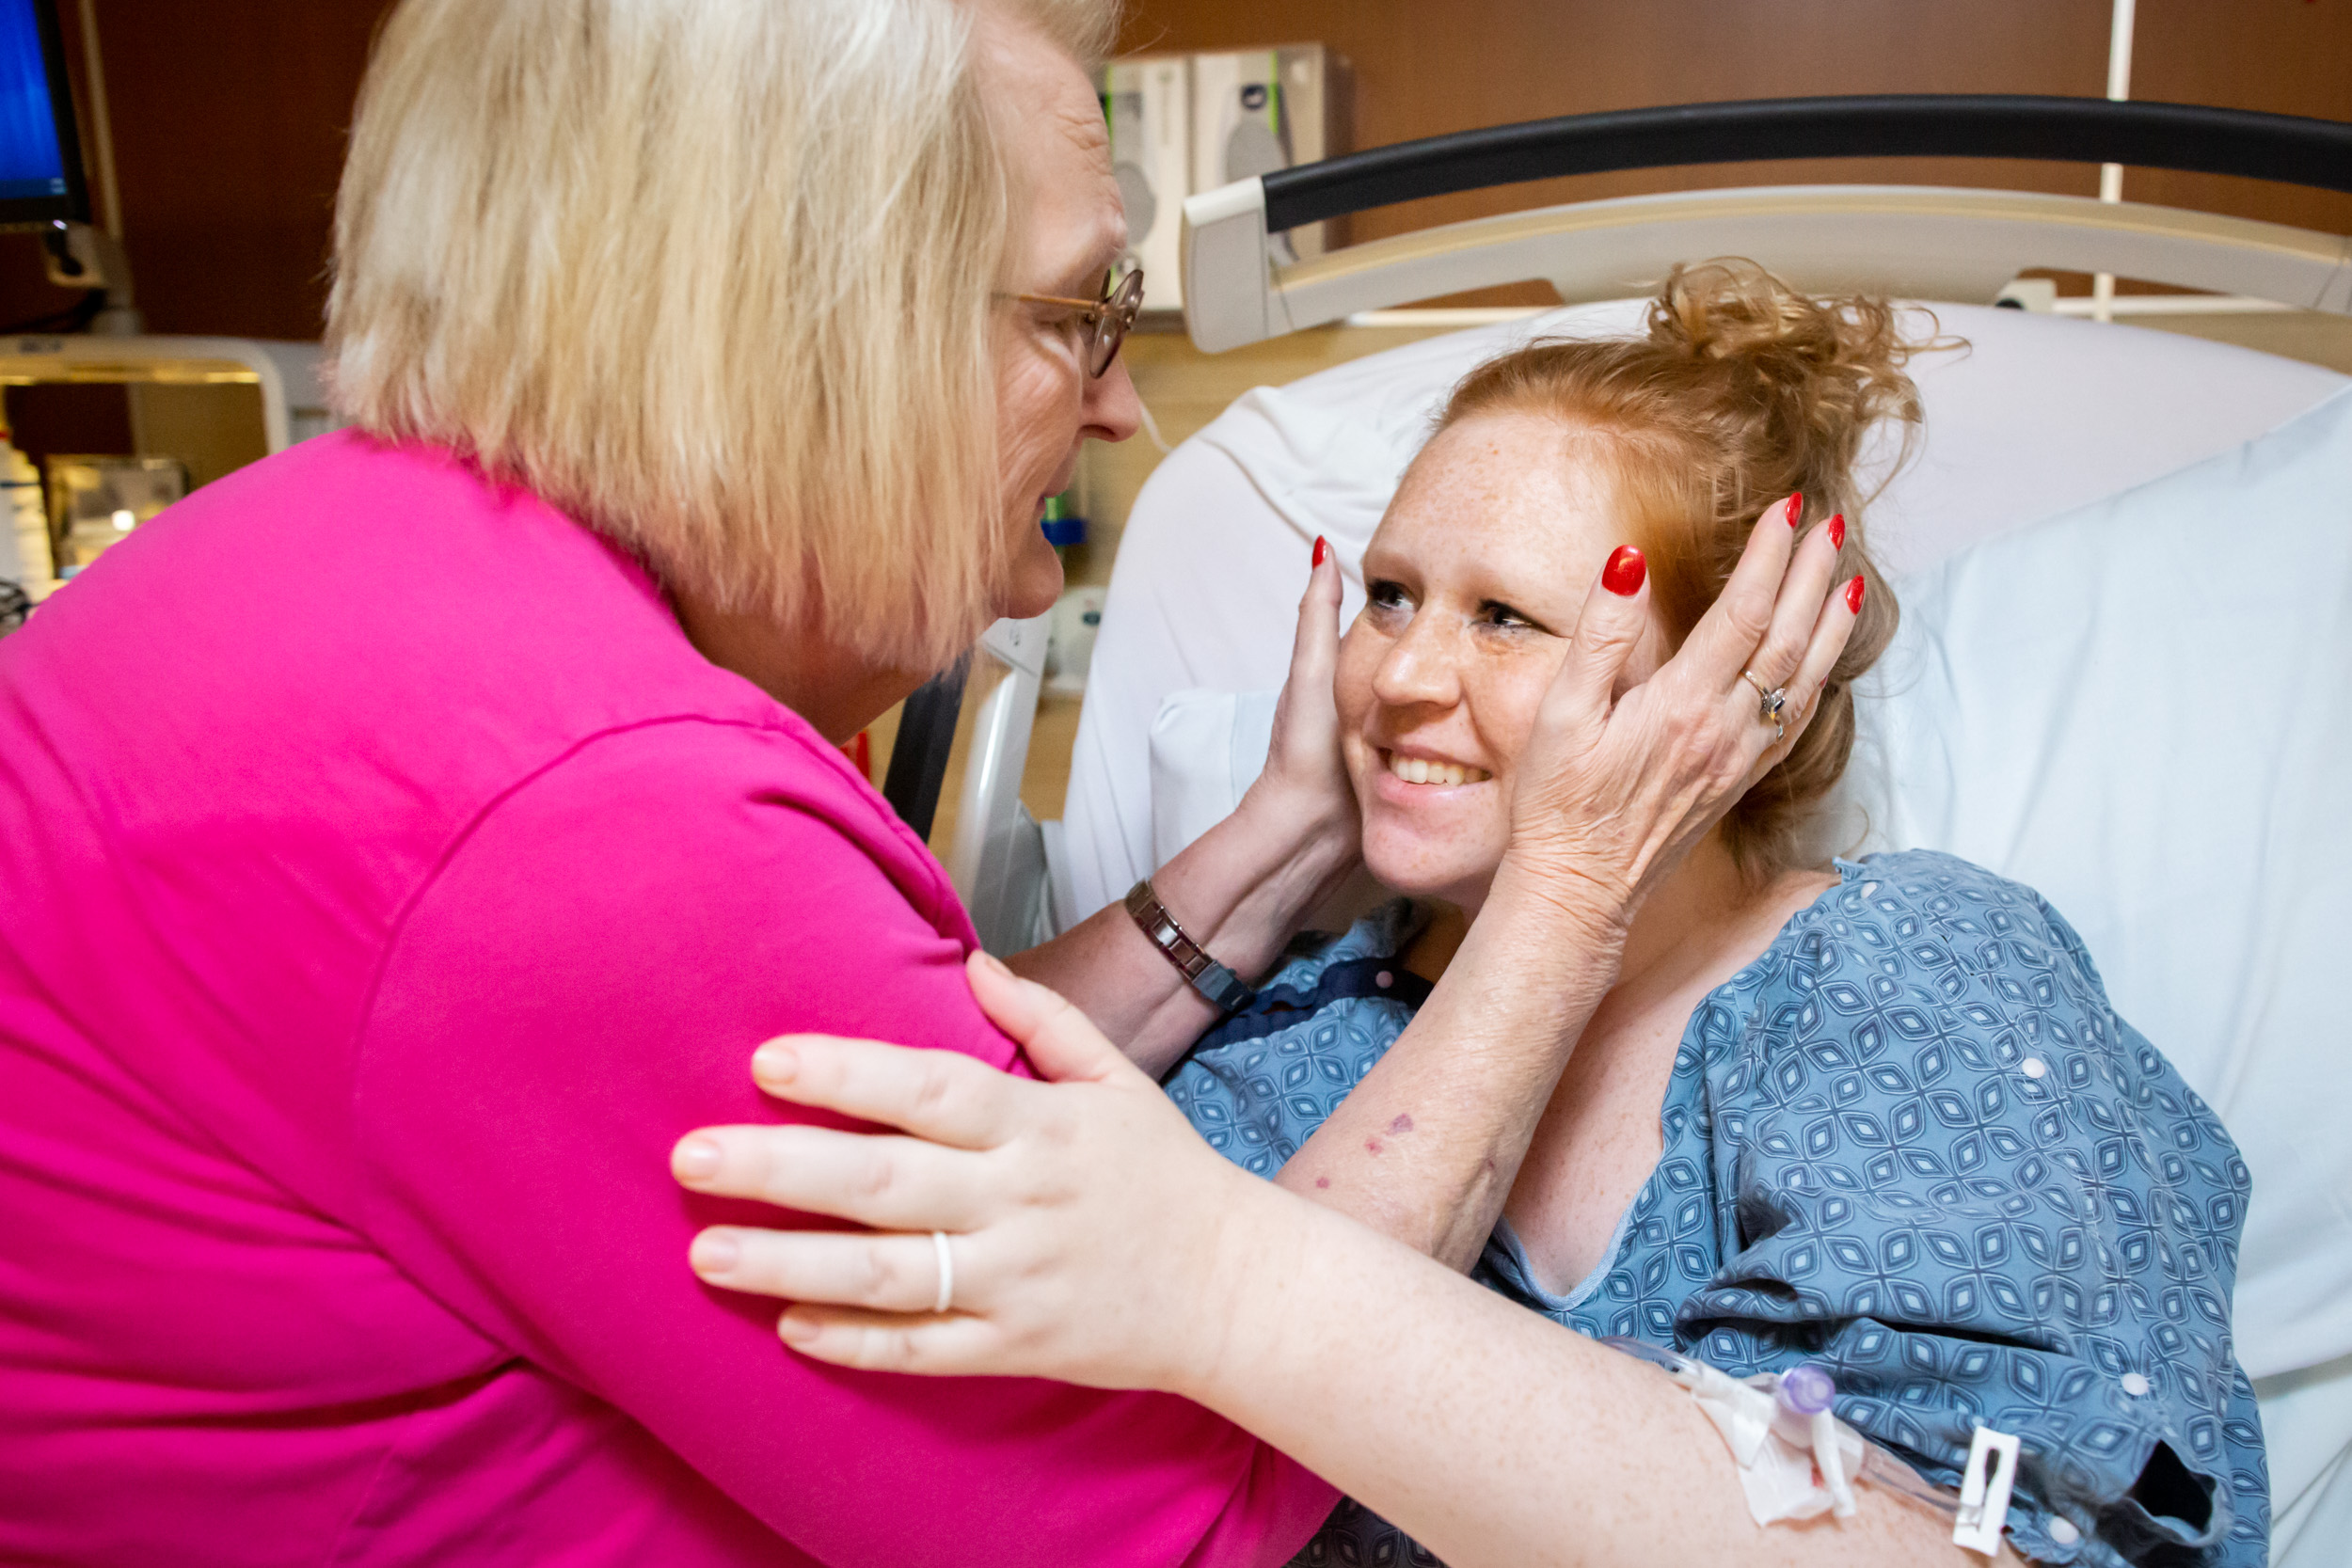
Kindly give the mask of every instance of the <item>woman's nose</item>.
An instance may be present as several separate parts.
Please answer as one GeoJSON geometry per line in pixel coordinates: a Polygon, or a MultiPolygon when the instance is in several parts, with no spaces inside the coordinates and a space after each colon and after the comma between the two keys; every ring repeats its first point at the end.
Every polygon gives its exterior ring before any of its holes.
{"type": "Polygon", "coordinates": [[[1139,429],[1141,406],[1123,357],[1115,358],[1100,377],[1089,377],[1086,384],[1081,413],[1086,434],[1093,438],[1112,442],[1125,441],[1139,429]]]}
{"type": "Polygon", "coordinates": [[[1459,682],[1441,632],[1425,612],[1416,614],[1381,658],[1374,673],[1373,691],[1376,700],[1389,706],[1426,705],[1452,706],[1459,698],[1459,682]]]}

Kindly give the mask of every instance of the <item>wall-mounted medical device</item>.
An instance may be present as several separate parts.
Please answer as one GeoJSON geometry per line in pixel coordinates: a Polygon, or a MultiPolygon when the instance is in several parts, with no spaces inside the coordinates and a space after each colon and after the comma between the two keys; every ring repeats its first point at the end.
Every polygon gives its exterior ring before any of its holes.
{"type": "Polygon", "coordinates": [[[1127,264],[1145,270],[1145,309],[1181,309],[1181,241],[1183,202],[1192,192],[1192,60],[1187,55],[1136,55],[1112,61],[1104,68],[1102,93],[1114,170],[1128,226],[1127,264]]]}
{"type": "MultiPolygon", "coordinates": [[[[1148,54],[1120,57],[1102,68],[1097,77],[1114,168],[1128,224],[1126,264],[1145,270],[1147,311],[1183,309],[1182,207],[1186,198],[1228,183],[1335,157],[1349,148],[1352,80],[1346,59],[1317,42],[1246,50],[1193,54],[1148,54]]],[[[1316,223],[1268,238],[1268,255],[1279,263],[1320,254],[1326,245],[1325,226],[1316,223]]]]}
{"type": "Polygon", "coordinates": [[[53,8],[40,0],[0,0],[0,227],[18,229],[89,223],[90,212],[72,95],[57,23],[53,8]]]}
{"type": "MultiPolygon", "coordinates": [[[[1193,55],[1193,182],[1196,193],[1322,161],[1346,151],[1350,75],[1344,57],[1315,42],[1193,55]]],[[[1320,255],[1326,247],[1325,226],[1317,222],[1269,235],[1269,256],[1279,264],[1320,255]]]]}
{"type": "MultiPolygon", "coordinates": [[[[129,264],[119,238],[119,202],[110,198],[106,226],[94,225],[72,90],[53,0],[0,0],[0,231],[38,231],[42,239],[46,277],[59,287],[90,291],[91,307],[78,320],[93,331],[135,335],[143,326],[134,304],[129,264]]],[[[102,80],[94,41],[87,40],[92,98],[90,108],[102,169],[112,175],[102,80]]]]}

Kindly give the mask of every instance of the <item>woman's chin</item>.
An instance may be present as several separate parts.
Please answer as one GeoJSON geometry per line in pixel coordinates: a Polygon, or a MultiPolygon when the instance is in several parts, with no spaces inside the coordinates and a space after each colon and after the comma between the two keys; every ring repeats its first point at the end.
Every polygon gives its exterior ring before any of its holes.
{"type": "Polygon", "coordinates": [[[1050,546],[1041,550],[1026,552],[1015,565],[1009,584],[998,608],[1005,618],[1027,619],[1052,610],[1064,586],[1063,565],[1050,546]]]}
{"type": "Polygon", "coordinates": [[[1384,887],[1407,897],[1438,901],[1473,910],[1481,903],[1496,870],[1496,857],[1462,854],[1457,847],[1435,846],[1415,836],[1384,833],[1375,825],[1367,824],[1363,847],[1364,867],[1384,887]]]}

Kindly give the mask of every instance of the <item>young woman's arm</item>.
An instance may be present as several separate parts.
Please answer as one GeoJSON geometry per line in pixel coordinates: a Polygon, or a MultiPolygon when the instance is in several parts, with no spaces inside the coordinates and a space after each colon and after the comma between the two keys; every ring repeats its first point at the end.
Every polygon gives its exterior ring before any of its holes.
{"type": "Polygon", "coordinates": [[[1272,1442],[1455,1564],[1736,1562],[1819,1565],[1976,1561],[1949,1544],[1949,1519],[1863,1487],[1855,1518],[1759,1528],[1751,1520],[1725,1443],[1681,1390],[1655,1370],[1531,1314],[1372,1230],[1245,1175],[1207,1149],[1162,1096],[1063,1003],[977,958],[971,968],[975,994],[1055,1084],[1025,1084],[946,1054],[805,1037],[771,1042],[758,1057],[761,1083],[781,1098],[907,1129],[932,1142],[796,1128],[758,1138],[733,1128],[707,1129],[680,1143],[675,1164],[687,1185],[914,1234],[784,1233],[718,1227],[697,1239],[693,1261],[708,1283],[792,1298],[780,1332],[803,1355],[863,1369],[942,1374],[1041,1374],[1107,1387],[1157,1387],[1184,1394],[1272,1442]],[[932,1228],[950,1230],[951,1311],[931,1315],[941,1281],[932,1228]]]}
{"type": "MultiPolygon", "coordinates": [[[[1358,863],[1359,837],[1357,807],[1341,758],[1332,692],[1342,593],[1339,562],[1327,553],[1313,563],[1301,607],[1292,663],[1278,706],[1267,765],[1232,814],[1152,874],[1153,886],[1165,908],[1213,957],[1248,981],[1269,970],[1299,926],[1358,863]]],[[[1144,936],[1121,904],[1112,904],[1057,939],[1011,958],[1010,968],[1064,994],[1148,1073],[1158,1078],[1220,1015],[1144,936]]]]}

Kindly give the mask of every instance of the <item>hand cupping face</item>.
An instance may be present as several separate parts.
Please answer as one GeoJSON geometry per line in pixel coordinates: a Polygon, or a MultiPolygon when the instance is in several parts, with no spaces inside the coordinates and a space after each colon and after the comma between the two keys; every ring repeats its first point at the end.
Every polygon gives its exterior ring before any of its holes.
{"type": "Polygon", "coordinates": [[[1597,585],[1530,740],[1514,810],[1511,856],[1531,870],[1574,884],[1590,882],[1622,901],[1624,918],[1798,741],[1855,622],[1848,595],[1832,592],[1839,543],[1835,526],[1794,533],[1799,497],[1774,505],[1752,527],[1744,551],[1720,596],[1659,673],[1612,700],[1636,612],[1645,605],[1645,584],[1636,579],[1597,585]],[[1783,694],[1778,723],[1759,705],[1755,681],[1783,694]]]}
{"type": "Polygon", "coordinates": [[[1341,752],[1338,717],[1333,699],[1343,588],[1340,563],[1325,539],[1315,540],[1308,585],[1301,601],[1290,669],[1278,700],[1265,766],[1244,796],[1240,816],[1262,810],[1290,833],[1302,824],[1314,825],[1329,846],[1330,879],[1335,881],[1355,864],[1361,837],[1358,807],[1341,752]]]}

